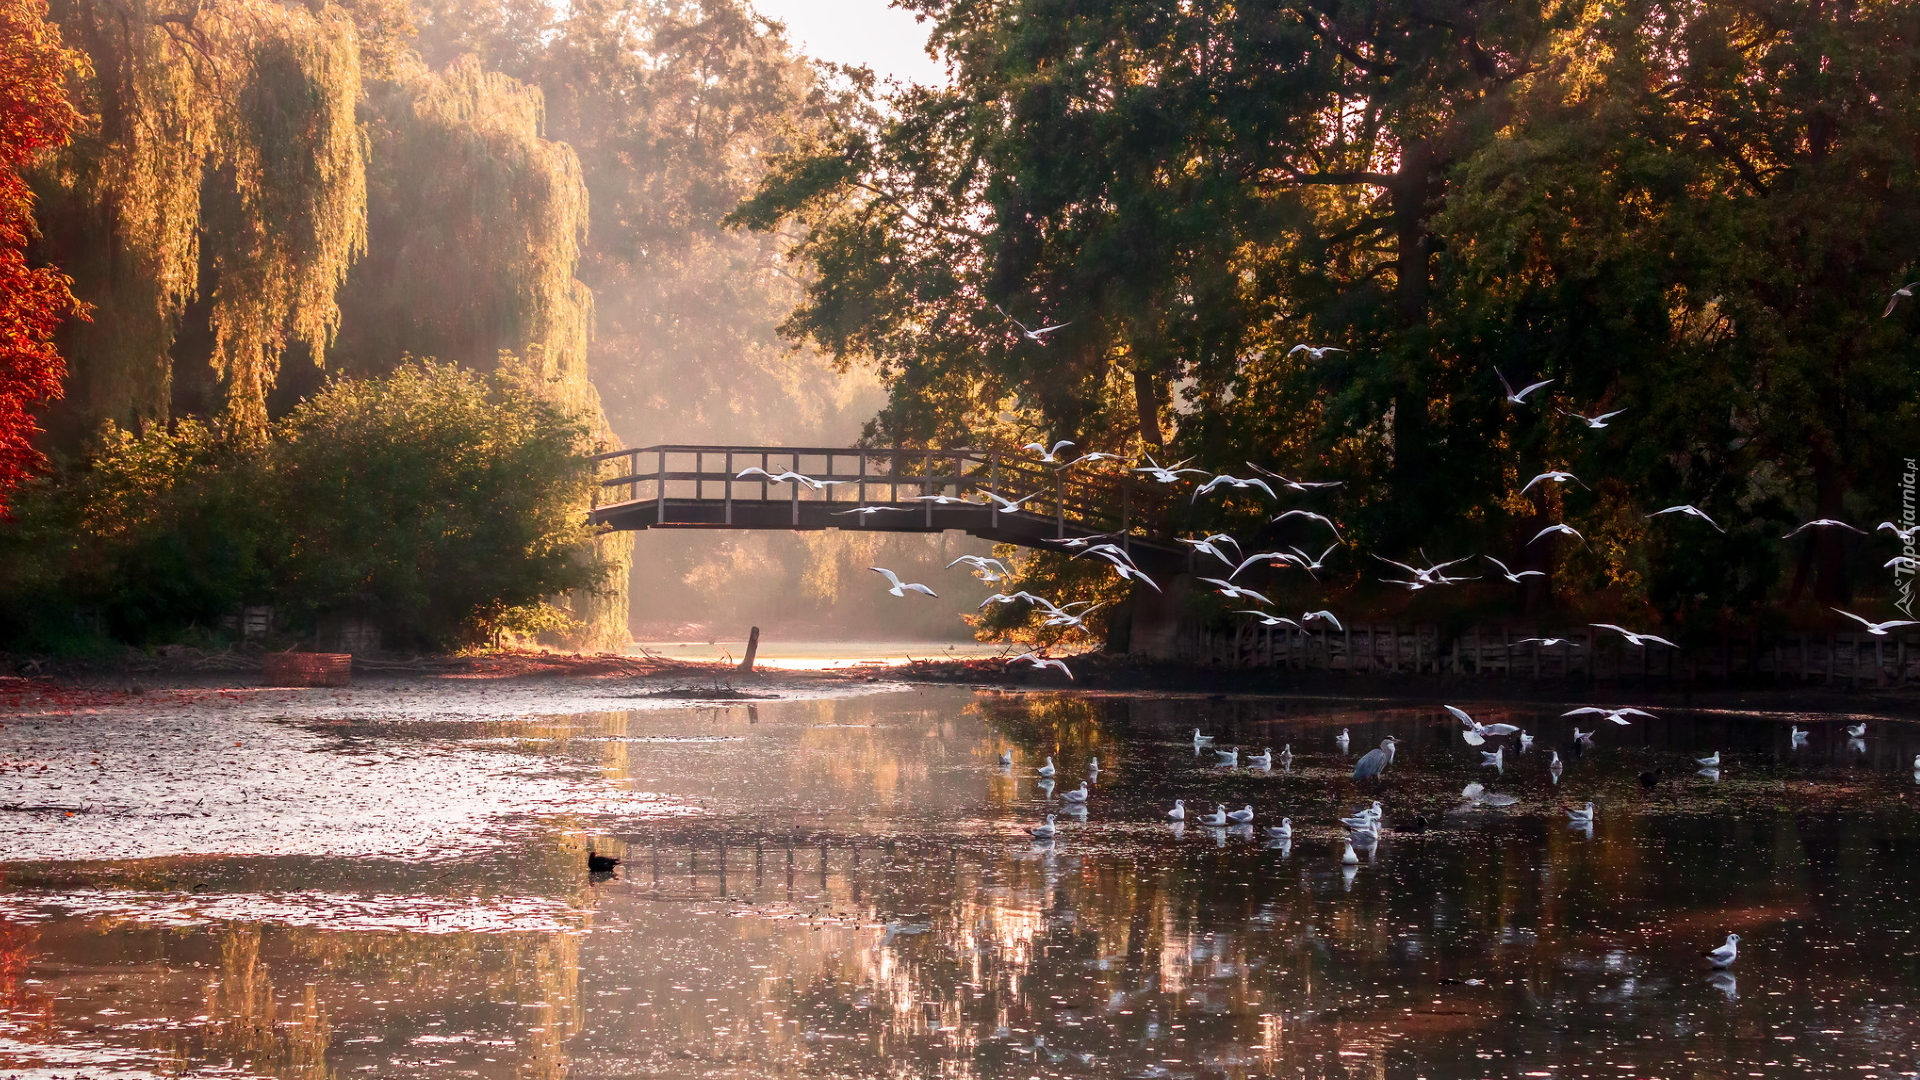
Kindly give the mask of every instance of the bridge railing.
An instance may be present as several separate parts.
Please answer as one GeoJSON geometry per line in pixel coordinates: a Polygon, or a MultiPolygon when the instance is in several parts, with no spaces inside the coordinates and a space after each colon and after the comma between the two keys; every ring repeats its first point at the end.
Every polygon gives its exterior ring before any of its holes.
{"type": "Polygon", "coordinates": [[[985,506],[994,514],[1015,513],[1053,520],[1058,529],[1157,535],[1167,515],[1165,493],[1122,472],[1099,472],[1088,466],[1066,468],[1038,463],[1031,457],[970,449],[856,448],[667,444],[611,451],[594,456],[602,475],[594,508],[654,502],[658,509],[656,520],[666,521],[671,504],[723,504],[729,524],[733,503],[789,503],[797,509],[800,503],[822,502],[853,507],[865,505],[921,505],[926,496],[943,496],[985,506]],[[799,473],[822,486],[770,480],[783,472],[799,473]],[[984,497],[988,491],[1021,504],[1010,512],[984,497]],[[739,478],[749,468],[768,474],[739,478]]]}

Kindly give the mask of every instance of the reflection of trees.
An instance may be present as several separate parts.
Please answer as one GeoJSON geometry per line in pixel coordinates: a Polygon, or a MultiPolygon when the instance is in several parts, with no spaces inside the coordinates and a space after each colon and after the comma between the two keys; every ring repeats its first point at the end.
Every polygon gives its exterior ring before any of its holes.
{"type": "Polygon", "coordinates": [[[22,976],[31,961],[36,957],[39,934],[30,926],[0,918],[0,1016],[4,1016],[10,1024],[30,1035],[43,1033],[50,1028],[54,1004],[48,995],[23,985],[22,976]]]}
{"type": "Polygon", "coordinates": [[[220,964],[218,976],[206,985],[204,1016],[200,1034],[206,1059],[223,1059],[228,1067],[297,1080],[327,1080],[332,1075],[326,1058],[332,1031],[315,984],[307,983],[301,1000],[282,1011],[276,1000],[272,979],[261,957],[261,929],[258,925],[234,926],[220,932],[220,964]]]}

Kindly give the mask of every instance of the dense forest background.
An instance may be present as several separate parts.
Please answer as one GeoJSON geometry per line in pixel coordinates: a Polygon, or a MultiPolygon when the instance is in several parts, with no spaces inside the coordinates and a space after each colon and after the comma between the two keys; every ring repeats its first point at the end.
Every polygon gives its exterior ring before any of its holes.
{"type": "MultiPolygon", "coordinates": [[[[536,393],[602,442],[842,442],[1015,448],[1031,440],[1339,482],[1338,488],[1174,499],[1178,530],[1232,530],[1249,548],[1321,547],[1319,525],[1271,520],[1284,507],[1327,513],[1347,540],[1314,573],[1259,568],[1258,584],[1284,602],[1417,617],[1610,615],[1705,634],[1732,623],[1834,620],[1830,607],[1912,602],[1901,540],[1802,521],[1904,522],[1920,397],[1919,306],[1895,293],[1920,272],[1920,7],[1883,0],[1520,3],[1281,0],[1266,4],[915,0],[949,73],[941,87],[879,87],[867,73],[807,63],[745,3],[492,0],[285,5],[268,0],[58,0],[48,12],[78,56],[66,69],[75,120],[32,150],[33,266],[68,273],[82,309],[61,330],[65,395],[42,416],[56,472],[107,445],[170,461],[146,435],[197,418],[218,429],[207,445],[274,473],[293,418],[329,377],[441,379],[425,356],[486,377],[471,394],[536,393]],[[1416,592],[1382,584],[1375,556],[1413,560],[1491,553],[1535,577],[1416,592]],[[1063,324],[1044,341],[1017,333],[1013,319],[1063,324]],[[1579,483],[1528,483],[1549,468],[1574,472],[1579,483]],[[1654,513],[1686,503],[1713,519],[1654,513]]],[[[927,568],[966,549],[953,539],[686,534],[598,540],[609,587],[571,592],[576,632],[598,644],[705,623],[915,634],[951,633],[966,602],[878,604],[868,562],[927,568]]],[[[1065,595],[1112,596],[1110,580],[1053,556],[1028,555],[1021,578],[1065,595]]],[[[381,382],[328,400],[371,402],[397,390],[381,382]]]]}
{"type": "MultiPolygon", "coordinates": [[[[1920,307],[1895,293],[1920,275],[1920,5],[1879,0],[1545,2],[1280,0],[1265,4],[910,0],[929,19],[952,80],[841,113],[818,148],[786,155],[734,221],[769,230],[805,228],[800,252],[818,271],[787,328],[837,361],[876,367],[891,392],[874,430],[878,439],[1015,447],[1037,436],[1248,474],[1255,467],[1343,486],[1177,500],[1177,525],[1189,536],[1224,528],[1251,550],[1319,549],[1334,538],[1308,519],[1270,520],[1280,509],[1310,508],[1338,521],[1344,541],[1321,570],[1262,571],[1248,579],[1281,602],[1455,622],[1483,615],[1613,616],[1701,633],[1783,620],[1847,627],[1829,607],[1857,603],[1891,619],[1912,581],[1911,547],[1889,532],[1800,525],[1815,518],[1912,524],[1920,307]],[[1458,588],[1415,590],[1381,584],[1384,557],[1422,565],[1485,553],[1540,574],[1513,585],[1478,561],[1455,572],[1488,580],[1458,588]],[[1008,318],[1064,325],[1041,342],[1018,333],[1008,318]],[[1551,468],[1574,472],[1581,482],[1528,482],[1551,468]],[[1502,384],[1545,386],[1516,404],[1502,384]],[[1714,519],[1655,513],[1692,503],[1714,519]]],[[[1060,575],[1043,558],[1028,565],[1039,581],[1060,575]]]]}
{"type": "MultiPolygon", "coordinates": [[[[511,357],[515,380],[587,420],[591,441],[610,446],[668,441],[847,442],[884,399],[876,379],[835,370],[779,337],[775,327],[799,298],[798,269],[783,258],[791,237],[725,228],[720,221],[759,180],[769,155],[808,145],[849,102],[861,75],[835,76],[794,55],[779,30],[741,3],[415,4],[392,0],[301,7],[260,0],[186,4],[61,0],[46,13],[76,52],[66,83],[81,116],[72,142],[28,171],[37,203],[32,259],[70,275],[84,317],[68,321],[56,342],[68,362],[63,394],[43,413],[39,448],[73,476],[102,448],[193,420],[215,424],[222,439],[263,440],[331,377],[383,378],[421,357],[492,375],[511,357]]],[[[850,536],[662,536],[616,536],[592,545],[615,572],[566,598],[577,625],[560,639],[597,647],[624,647],[631,626],[654,634],[741,635],[750,621],[817,632],[952,635],[965,631],[947,604],[883,624],[880,605],[841,586],[876,558],[923,562],[958,544],[932,537],[876,541],[850,536]],[[642,587],[631,604],[627,574],[636,557],[642,587]]],[[[211,594],[239,603],[257,591],[240,575],[211,594]]],[[[183,460],[171,445],[139,449],[149,459],[183,460]]],[[[42,581],[18,595],[47,596],[42,581]]]]}

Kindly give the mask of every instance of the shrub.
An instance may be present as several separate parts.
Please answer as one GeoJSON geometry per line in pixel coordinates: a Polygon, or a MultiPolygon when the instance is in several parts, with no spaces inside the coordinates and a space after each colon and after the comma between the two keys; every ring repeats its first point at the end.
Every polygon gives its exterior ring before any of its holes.
{"type": "Polygon", "coordinates": [[[605,570],[587,554],[590,532],[580,511],[593,484],[585,426],[541,397],[509,362],[496,377],[421,361],[376,380],[335,379],[288,415],[265,440],[248,440],[191,420],[137,434],[109,429],[84,466],[22,488],[15,519],[0,526],[0,646],[70,650],[111,641],[146,644],[212,629],[243,604],[272,603],[297,627],[335,614],[372,618],[394,645],[440,647],[552,626],[559,617],[541,598],[597,585],[605,570]]]}

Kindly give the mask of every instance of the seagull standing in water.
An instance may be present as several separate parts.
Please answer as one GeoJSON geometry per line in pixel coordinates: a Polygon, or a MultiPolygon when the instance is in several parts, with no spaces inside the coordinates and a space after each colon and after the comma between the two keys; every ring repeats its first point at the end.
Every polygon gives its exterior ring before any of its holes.
{"type": "Polygon", "coordinates": [[[1076,789],[1063,793],[1062,799],[1070,803],[1086,803],[1090,794],[1087,782],[1083,781],[1081,785],[1076,789]]]}
{"type": "Polygon", "coordinates": [[[1294,759],[1294,754],[1291,752],[1290,743],[1284,746],[1279,758],[1282,769],[1289,769],[1294,759]]]}
{"type": "Polygon", "coordinates": [[[1055,824],[1055,815],[1048,814],[1044,823],[1028,830],[1035,839],[1048,840],[1053,839],[1057,833],[1057,828],[1055,824]]]}
{"type": "Polygon", "coordinates": [[[1247,765],[1251,768],[1266,771],[1272,768],[1272,753],[1269,747],[1257,755],[1249,754],[1247,760],[1247,765]]]}
{"type": "Polygon", "coordinates": [[[1251,823],[1254,817],[1254,810],[1250,805],[1246,805],[1242,810],[1234,811],[1227,815],[1230,821],[1236,824],[1246,824],[1251,823]]]}
{"type": "Polygon", "coordinates": [[[1227,825],[1227,815],[1225,806],[1217,803],[1215,811],[1201,819],[1201,824],[1209,826],[1218,827],[1227,825]]]}
{"type": "Polygon", "coordinates": [[[1169,820],[1176,822],[1183,822],[1186,817],[1186,810],[1183,800],[1176,800],[1172,809],[1166,813],[1165,817],[1169,820]]]}
{"type": "Polygon", "coordinates": [[[1396,748],[1396,738],[1388,735],[1381,743],[1379,747],[1362,756],[1356,764],[1352,775],[1354,780],[1368,779],[1379,776],[1394,760],[1396,748]]]}
{"type": "Polygon", "coordinates": [[[1192,741],[1197,753],[1200,748],[1206,745],[1210,744],[1214,741],[1214,737],[1209,735],[1203,735],[1200,729],[1196,727],[1193,732],[1192,741]]]}
{"type": "Polygon", "coordinates": [[[1044,765],[1036,770],[1037,774],[1043,777],[1051,778],[1056,775],[1056,767],[1051,756],[1047,756],[1044,765]]]}
{"type": "Polygon", "coordinates": [[[1589,800],[1583,808],[1572,809],[1567,811],[1571,823],[1577,826],[1591,826],[1594,821],[1594,804],[1589,800]]]}
{"type": "Polygon", "coordinates": [[[1717,751],[1707,757],[1695,759],[1697,763],[1704,768],[1711,769],[1717,769],[1721,764],[1721,753],[1717,751]]]}
{"type": "Polygon", "coordinates": [[[1807,745],[1808,739],[1808,733],[1794,725],[1790,729],[1790,743],[1793,748],[1798,748],[1807,745]]]}
{"type": "Polygon", "coordinates": [[[1722,946],[1704,953],[1714,967],[1723,968],[1731,966],[1737,960],[1739,935],[1730,933],[1722,946]]]}
{"type": "Polygon", "coordinates": [[[1343,753],[1349,749],[1350,745],[1350,735],[1348,729],[1343,728],[1335,740],[1343,753]]]}
{"type": "Polygon", "coordinates": [[[1271,839],[1280,840],[1290,840],[1292,836],[1291,818],[1283,818],[1280,825],[1269,827],[1266,832],[1271,839]]]}
{"type": "Polygon", "coordinates": [[[1235,749],[1224,751],[1216,750],[1216,765],[1227,768],[1238,768],[1239,750],[1235,749]]]}

